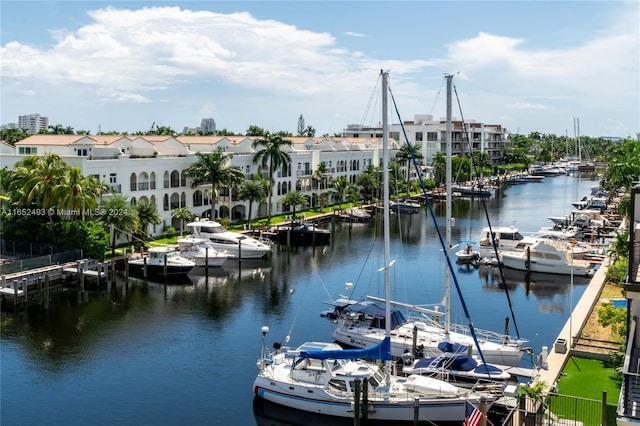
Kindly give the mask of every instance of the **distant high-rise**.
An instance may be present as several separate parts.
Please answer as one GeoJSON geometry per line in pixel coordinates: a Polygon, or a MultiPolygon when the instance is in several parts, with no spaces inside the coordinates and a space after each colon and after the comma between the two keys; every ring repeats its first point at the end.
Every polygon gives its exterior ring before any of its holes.
{"type": "Polygon", "coordinates": [[[212,118],[203,118],[201,122],[201,134],[206,135],[210,134],[215,135],[217,131],[216,130],[216,124],[214,119],[212,118]]]}
{"type": "Polygon", "coordinates": [[[38,114],[30,114],[28,115],[22,115],[18,117],[18,127],[23,130],[28,134],[37,134],[42,129],[48,129],[49,124],[48,117],[43,117],[38,114]]]}

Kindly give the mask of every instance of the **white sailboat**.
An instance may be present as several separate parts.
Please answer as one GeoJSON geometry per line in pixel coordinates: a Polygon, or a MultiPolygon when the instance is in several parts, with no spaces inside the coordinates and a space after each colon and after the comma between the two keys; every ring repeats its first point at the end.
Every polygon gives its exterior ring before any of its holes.
{"type": "MultiPolygon", "coordinates": [[[[480,396],[468,390],[437,379],[418,375],[398,376],[391,374],[391,329],[387,320],[385,336],[380,342],[362,350],[345,350],[333,343],[308,342],[294,350],[274,345],[274,351],[270,353],[265,344],[268,327],[263,327],[263,353],[257,364],[258,374],[253,387],[256,396],[283,406],[330,416],[352,418],[359,415],[353,411],[360,406],[370,420],[413,421],[416,415],[433,423],[450,422],[463,422],[467,402],[478,403],[480,396]],[[366,358],[385,361],[385,366],[362,360],[366,358]],[[365,397],[360,401],[360,382],[365,397]]],[[[388,185],[384,185],[384,251],[385,299],[390,300],[390,267],[394,264],[390,259],[389,193],[388,185]]],[[[388,173],[387,73],[382,72],[383,103],[383,181],[388,182],[388,173]]],[[[391,317],[390,304],[386,304],[386,319],[391,317]]]]}
{"type": "MultiPolygon", "coordinates": [[[[433,357],[443,354],[438,345],[444,341],[471,347],[475,347],[474,340],[469,327],[458,324],[452,324],[450,318],[450,272],[447,268],[446,285],[445,315],[444,324],[441,323],[443,312],[392,301],[388,303],[379,298],[367,296],[366,300],[353,300],[348,297],[342,297],[329,303],[334,306],[334,311],[322,314],[336,325],[332,337],[339,343],[357,348],[366,348],[383,340],[386,336],[385,327],[391,325],[391,350],[392,356],[399,358],[408,351],[422,357],[433,357]],[[384,309],[389,309],[391,304],[395,307],[390,315],[381,316],[384,309]],[[406,319],[400,308],[416,313],[406,319]]],[[[487,362],[510,366],[518,366],[524,353],[529,349],[524,347],[526,340],[512,337],[505,333],[476,329],[480,348],[487,362]]],[[[447,187],[446,208],[447,212],[446,245],[451,248],[451,184],[452,179],[451,160],[452,127],[451,108],[451,76],[447,76],[447,126],[446,165],[447,187]]]]}

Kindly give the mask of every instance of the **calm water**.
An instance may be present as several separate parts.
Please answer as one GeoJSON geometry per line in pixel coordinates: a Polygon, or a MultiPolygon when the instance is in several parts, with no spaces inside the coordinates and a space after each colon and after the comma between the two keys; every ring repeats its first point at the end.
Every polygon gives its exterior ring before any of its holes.
{"type": "MultiPolygon", "coordinates": [[[[290,337],[292,347],[308,340],[330,340],[331,324],[318,314],[329,307],[324,302],[341,294],[381,294],[383,275],[380,271],[382,246],[377,237],[380,226],[374,222],[337,230],[331,247],[276,249],[269,260],[241,263],[229,261],[208,276],[193,274],[188,284],[167,285],[135,281],[113,293],[91,294],[80,304],[75,293],[53,303],[47,312],[37,307],[16,315],[3,312],[1,342],[1,424],[6,425],[129,424],[134,425],[215,424],[228,425],[283,424],[262,417],[283,414],[270,412],[254,415],[252,386],[261,344],[260,326],[269,325],[268,344],[290,337]],[[352,293],[347,293],[345,282],[353,282],[352,293]]],[[[419,304],[433,304],[442,300],[444,293],[443,257],[432,220],[426,210],[418,214],[392,218],[394,299],[419,304]]],[[[569,277],[535,276],[531,282],[525,282],[523,273],[505,271],[519,336],[528,339],[536,355],[543,345],[551,346],[585,287],[585,279],[575,277],[573,287],[569,277]]],[[[546,177],[544,182],[513,186],[486,202],[493,227],[513,224],[525,233],[553,224],[546,217],[569,213],[572,202],[588,194],[594,179],[572,177],[546,177]]],[[[475,326],[502,331],[510,310],[495,269],[457,267],[456,275],[475,326]]],[[[478,239],[481,229],[488,224],[480,201],[457,200],[454,204],[455,226],[452,239],[478,239]]],[[[453,318],[461,323],[459,301],[454,296],[453,318]]],[[[444,203],[434,205],[443,227],[444,203]]]]}

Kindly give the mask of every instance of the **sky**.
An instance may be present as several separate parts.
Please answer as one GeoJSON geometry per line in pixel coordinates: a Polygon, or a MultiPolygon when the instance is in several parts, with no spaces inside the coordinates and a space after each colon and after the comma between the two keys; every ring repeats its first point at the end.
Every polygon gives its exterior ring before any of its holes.
{"type": "Polygon", "coordinates": [[[38,113],[49,118],[49,124],[96,132],[144,132],[154,125],[169,127],[181,133],[184,127],[199,127],[202,118],[215,118],[216,128],[243,134],[254,125],[271,132],[285,131],[297,134],[299,116],[320,135],[339,133],[350,124],[377,125],[381,120],[378,79],[381,69],[389,71],[393,110],[390,122],[411,121],[415,114],[431,114],[436,120],[446,116],[445,74],[454,75],[453,117],[502,126],[512,133],[628,137],[635,138],[640,129],[640,1],[308,1],[52,1],[0,1],[0,125],[18,121],[18,115],[38,113]]]}

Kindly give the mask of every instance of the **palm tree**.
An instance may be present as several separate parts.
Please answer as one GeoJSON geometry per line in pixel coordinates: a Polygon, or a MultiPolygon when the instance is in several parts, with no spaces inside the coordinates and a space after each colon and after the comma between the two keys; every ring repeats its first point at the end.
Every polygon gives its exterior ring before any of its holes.
{"type": "Polygon", "coordinates": [[[183,207],[176,208],[171,211],[172,217],[178,219],[180,222],[180,234],[181,236],[184,229],[185,222],[189,222],[195,218],[195,215],[190,211],[188,205],[183,207]]]}
{"type": "Polygon", "coordinates": [[[320,189],[324,189],[326,183],[327,171],[327,165],[323,162],[318,165],[317,169],[313,172],[312,176],[312,180],[316,183],[316,190],[320,189]]]}
{"type": "MultiPolygon", "coordinates": [[[[85,210],[93,208],[97,206],[98,184],[94,176],[84,177],[79,167],[75,166],[73,167],[67,167],[66,175],[62,181],[55,187],[56,197],[59,199],[60,207],[79,213],[83,221],[85,218],[85,210]]],[[[72,220],[76,219],[78,215],[74,214],[72,220]]]]}
{"type": "Polygon", "coordinates": [[[375,194],[379,193],[381,182],[380,183],[381,170],[373,166],[369,166],[369,168],[361,175],[357,177],[356,183],[361,189],[362,195],[365,200],[371,200],[375,194]]]}
{"type": "Polygon", "coordinates": [[[247,137],[248,136],[265,136],[269,133],[262,128],[256,125],[250,125],[246,132],[247,137]]]}
{"type": "Polygon", "coordinates": [[[410,172],[413,165],[413,160],[420,162],[424,157],[421,152],[420,152],[422,148],[420,144],[416,143],[417,144],[403,144],[395,156],[395,159],[402,165],[406,166],[407,170],[406,178],[407,184],[407,195],[409,195],[411,190],[410,179],[410,172]]]}
{"type": "Polygon", "coordinates": [[[48,209],[60,206],[59,196],[56,192],[56,187],[62,182],[66,169],[66,165],[60,156],[56,154],[47,154],[40,156],[33,156],[27,157],[16,163],[16,167],[12,182],[9,186],[9,191],[14,191],[18,196],[17,202],[19,206],[36,206],[37,208],[48,209]]]}
{"type": "Polygon", "coordinates": [[[267,187],[265,180],[258,176],[253,179],[244,181],[240,188],[239,195],[239,199],[249,201],[249,210],[247,222],[251,225],[252,217],[252,208],[253,202],[262,202],[266,199],[267,187]]]}
{"type": "Polygon", "coordinates": [[[260,162],[261,167],[266,168],[268,165],[269,175],[269,191],[268,214],[269,222],[271,219],[272,203],[273,187],[274,181],[273,177],[275,170],[282,166],[288,166],[291,162],[291,155],[282,149],[286,146],[291,146],[292,142],[284,138],[284,132],[280,132],[275,134],[267,133],[260,138],[253,141],[252,148],[262,147],[263,149],[255,153],[253,159],[254,164],[260,162]]]}
{"type": "Polygon", "coordinates": [[[243,172],[237,167],[229,167],[228,164],[233,155],[229,153],[225,153],[220,149],[210,153],[206,154],[199,152],[196,153],[197,160],[184,170],[186,176],[193,179],[192,187],[204,185],[211,185],[211,208],[210,215],[211,219],[215,219],[215,205],[217,190],[222,186],[230,186],[241,183],[244,178],[243,172]]]}
{"type": "Polygon", "coordinates": [[[121,232],[129,235],[136,230],[138,223],[137,211],[130,203],[124,195],[120,194],[115,194],[107,198],[101,207],[101,213],[99,220],[104,226],[108,228],[108,232],[112,232],[112,253],[115,253],[116,237],[121,232]]]}
{"type": "Polygon", "coordinates": [[[340,205],[340,210],[342,210],[342,205],[344,198],[348,191],[350,184],[345,176],[341,176],[337,178],[332,182],[333,186],[333,189],[336,194],[338,201],[340,205]]]}
{"type": "Polygon", "coordinates": [[[308,206],[309,202],[306,196],[301,192],[296,190],[288,193],[281,199],[281,203],[292,207],[292,218],[295,219],[296,217],[296,207],[299,205],[308,206]]]}
{"type": "Polygon", "coordinates": [[[142,199],[135,205],[135,209],[138,217],[138,230],[141,236],[141,239],[144,240],[148,237],[148,226],[151,224],[160,224],[163,220],[157,209],[156,204],[149,201],[142,199]]]}

